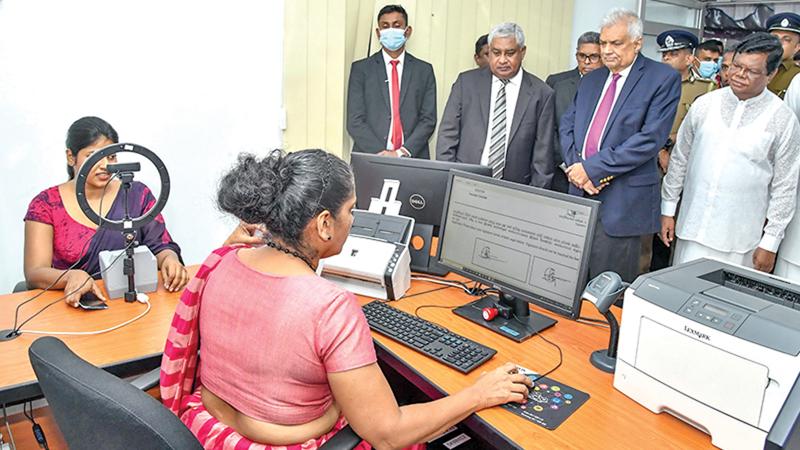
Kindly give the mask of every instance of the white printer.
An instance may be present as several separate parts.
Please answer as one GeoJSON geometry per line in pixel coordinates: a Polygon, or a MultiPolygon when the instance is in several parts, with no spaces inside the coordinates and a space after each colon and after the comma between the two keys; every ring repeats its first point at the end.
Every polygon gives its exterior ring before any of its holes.
{"type": "Polygon", "coordinates": [[[799,387],[794,389],[800,370],[800,287],[766,274],[708,259],[702,259],[639,277],[625,293],[614,387],[655,413],[667,412],[711,435],[713,445],[725,449],[777,448],[770,444],[779,427],[787,434],[797,429],[799,387]]]}
{"type": "Polygon", "coordinates": [[[403,296],[410,286],[411,275],[409,245],[414,225],[413,218],[401,216],[389,216],[361,210],[353,210],[354,220],[350,233],[339,254],[319,261],[318,272],[322,277],[334,282],[354,293],[374,298],[396,300],[403,296]]]}

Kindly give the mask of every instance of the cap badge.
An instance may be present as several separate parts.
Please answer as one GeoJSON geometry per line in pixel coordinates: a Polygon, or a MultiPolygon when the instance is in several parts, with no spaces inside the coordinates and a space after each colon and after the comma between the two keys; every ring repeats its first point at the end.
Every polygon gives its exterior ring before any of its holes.
{"type": "Polygon", "coordinates": [[[665,43],[667,47],[672,47],[674,44],[674,40],[672,36],[670,35],[668,35],[665,39],[665,43]]]}
{"type": "Polygon", "coordinates": [[[780,25],[783,27],[788,27],[789,25],[789,20],[786,18],[785,18],[781,21],[780,25]]]}

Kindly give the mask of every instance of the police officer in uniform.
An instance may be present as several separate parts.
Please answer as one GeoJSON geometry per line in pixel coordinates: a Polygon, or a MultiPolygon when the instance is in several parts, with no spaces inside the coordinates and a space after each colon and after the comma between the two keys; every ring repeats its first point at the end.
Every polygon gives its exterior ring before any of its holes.
{"type": "Polygon", "coordinates": [[[800,73],[800,67],[794,64],[794,55],[800,51],[800,15],[793,13],[786,12],[777,14],[770,17],[767,22],[767,27],[769,32],[780,40],[783,47],[783,58],[776,74],[767,87],[769,90],[783,99],[787,89],[794,76],[800,73]]]}
{"type": "MultiPolygon", "coordinates": [[[[663,149],[659,153],[659,165],[662,171],[666,173],[669,160],[671,147],[675,141],[679,127],[687,114],[693,102],[702,95],[715,89],[717,85],[714,80],[703,78],[695,71],[696,58],[694,52],[698,45],[699,41],[695,35],[684,30],[668,30],[658,35],[656,41],[660,48],[659,51],[662,55],[662,62],[672,67],[680,73],[682,78],[681,91],[681,96],[669,138],[663,149]]],[[[670,250],[654,235],[647,243],[643,242],[643,251],[641,263],[641,271],[655,270],[669,266],[670,250]],[[653,250],[647,253],[648,248],[653,250]]]]}

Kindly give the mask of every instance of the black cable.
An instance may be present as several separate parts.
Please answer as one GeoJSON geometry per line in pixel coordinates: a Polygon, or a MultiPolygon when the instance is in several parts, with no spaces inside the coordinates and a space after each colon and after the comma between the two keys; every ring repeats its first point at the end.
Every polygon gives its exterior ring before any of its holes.
{"type": "Polygon", "coordinates": [[[455,286],[442,286],[437,288],[436,288],[416,293],[408,295],[403,296],[400,300],[410,298],[416,296],[425,294],[454,287],[455,286]]]}
{"type": "MultiPolygon", "coordinates": [[[[561,348],[556,344],[546,338],[540,333],[538,331],[534,331],[534,335],[538,336],[544,341],[557,349],[559,356],[559,360],[555,367],[554,367],[543,374],[539,375],[531,381],[534,383],[543,378],[549,375],[559,368],[563,362],[563,354],[561,348]]],[[[513,316],[516,321],[524,325],[528,325],[528,321],[523,321],[514,314],[513,316]]]]}
{"type": "MultiPolygon", "coordinates": [[[[14,320],[12,328],[12,335],[18,331],[18,320],[20,308],[26,304],[36,299],[48,291],[65,276],[68,272],[72,270],[81,263],[84,259],[84,253],[92,239],[90,237],[85,243],[80,252],[82,256],[66,269],[52,282],[40,292],[36,294],[32,297],[18,304],[15,309],[14,320]]],[[[114,173],[105,186],[104,186],[100,201],[98,214],[100,218],[100,224],[98,224],[98,229],[104,234],[106,230],[101,227],[104,218],[102,212],[103,200],[108,186],[118,174],[114,173]]]]}
{"type": "Polygon", "coordinates": [[[32,405],[32,401],[27,401],[29,402],[23,403],[23,413],[28,420],[32,423],[32,431],[35,439],[42,449],[49,450],[49,448],[45,434],[41,426],[35,421],[33,409],[32,405]],[[31,409],[29,414],[26,408],[26,404],[31,409]]]}
{"type": "Polygon", "coordinates": [[[90,280],[97,276],[99,276],[106,271],[110,270],[119,259],[123,255],[127,249],[133,245],[134,241],[130,241],[122,250],[105,270],[101,270],[91,275],[85,279],[83,283],[74,290],[60,297],[44,306],[38,311],[21,323],[17,328],[12,331],[12,334],[17,334],[21,332],[21,328],[30,321],[53,305],[63,300],[70,295],[78,291],[90,280]]]}
{"type": "Polygon", "coordinates": [[[607,322],[606,321],[592,318],[584,317],[582,316],[577,319],[581,321],[600,323],[598,324],[607,324],[607,322]]]}
{"type": "Polygon", "coordinates": [[[438,308],[452,310],[456,308],[456,307],[447,306],[439,305],[421,305],[416,308],[414,312],[414,315],[418,318],[425,320],[428,320],[423,318],[417,313],[422,309],[429,308],[438,308]]]}

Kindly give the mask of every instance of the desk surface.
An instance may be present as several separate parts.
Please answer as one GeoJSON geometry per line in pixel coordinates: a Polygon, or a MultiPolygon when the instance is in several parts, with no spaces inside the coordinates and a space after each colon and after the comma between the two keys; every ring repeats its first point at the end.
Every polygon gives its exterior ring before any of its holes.
{"type": "MultiPolygon", "coordinates": [[[[32,342],[43,335],[24,333],[25,330],[66,331],[83,331],[100,330],[117,325],[135,317],[146,309],[146,305],[137,302],[125,303],[121,298],[109,301],[110,306],[107,310],[88,311],[72,308],[62,301],[57,302],[28,323],[22,328],[23,334],[13,340],[0,343],[0,403],[12,404],[41,395],[33,370],[29,363],[27,351],[32,342]]],[[[84,336],[59,336],[75,353],[94,364],[107,369],[118,376],[126,376],[142,373],[158,366],[179,295],[167,292],[159,282],[159,291],[149,294],[152,309],[147,315],[133,323],[114,331],[98,335],[84,336]]],[[[41,290],[35,290],[0,296],[0,329],[12,329],[15,307],[41,290]]],[[[63,291],[50,291],[20,308],[20,322],[63,295],[63,291]]],[[[191,276],[196,272],[197,266],[189,269],[191,276]]]]}
{"type": "MultiPolygon", "coordinates": [[[[547,313],[551,317],[558,319],[558,324],[541,333],[549,340],[561,347],[563,354],[563,365],[548,377],[590,394],[591,398],[578,410],[554,431],[547,430],[500,408],[493,408],[479,412],[468,421],[468,427],[490,434],[497,430],[502,436],[483,436],[489,438],[505,437],[504,443],[493,439],[492,443],[498,446],[512,442],[524,449],[545,448],[671,448],[682,449],[713,448],[709,436],[667,414],[654,414],[612,387],[613,375],[598,370],[589,362],[589,355],[595,350],[607,348],[609,333],[607,329],[587,325],[547,313]]],[[[383,358],[394,358],[421,378],[414,383],[426,383],[442,393],[453,393],[470,385],[481,373],[495,368],[509,361],[541,373],[551,369],[558,361],[558,351],[537,336],[522,343],[517,343],[458,316],[446,308],[425,308],[418,311],[419,316],[497,350],[495,357],[468,375],[463,374],[376,333],[372,335],[386,353],[383,358]]],[[[392,306],[413,314],[416,308],[423,305],[457,307],[476,299],[455,288],[450,288],[391,302],[392,306]]],[[[435,284],[415,281],[411,294],[437,288],[435,284]]],[[[594,318],[603,318],[587,304],[582,315],[594,318]]],[[[359,298],[363,305],[371,299],[359,298]]],[[[533,307],[533,311],[541,313],[545,310],[533,307]]]]}
{"type": "MultiPolygon", "coordinates": [[[[513,442],[523,448],[645,448],[711,448],[710,437],[667,414],[653,414],[612,387],[612,376],[595,369],[588,360],[590,352],[607,346],[608,330],[560,318],[556,326],[542,333],[563,350],[563,365],[549,377],[592,395],[590,400],[554,431],[549,431],[498,407],[483,411],[468,420],[466,424],[498,445],[513,442]]],[[[379,345],[379,354],[391,364],[401,364],[423,391],[445,393],[455,392],[471,384],[482,371],[489,370],[509,361],[543,373],[558,362],[557,350],[537,337],[519,344],[462,319],[445,308],[426,308],[419,311],[420,316],[497,350],[498,354],[480,368],[467,375],[462,374],[378,334],[372,333],[379,345]]],[[[93,336],[60,336],[73,351],[96,365],[111,368],[115,373],[133,372],[142,361],[151,365],[159,361],[178,296],[162,289],[150,295],[153,307],[147,316],[132,324],[112,332],[93,336]]],[[[146,307],[141,304],[113,300],[110,308],[103,311],[79,311],[59,302],[30,322],[24,329],[83,331],[109,327],[136,316],[146,307]]],[[[13,403],[39,395],[38,385],[28,361],[27,348],[40,335],[24,334],[14,340],[0,343],[0,402],[13,403]]],[[[420,305],[458,306],[474,299],[453,288],[402,299],[392,305],[411,313],[420,305]]],[[[31,296],[29,292],[0,296],[0,329],[11,328],[15,306],[31,296]]],[[[62,294],[58,292],[49,292],[22,308],[20,316],[25,318],[62,294]]],[[[410,294],[435,289],[438,285],[415,281],[410,294]]],[[[587,307],[584,315],[599,317],[587,307]]],[[[371,299],[359,298],[363,304],[371,299]]]]}

